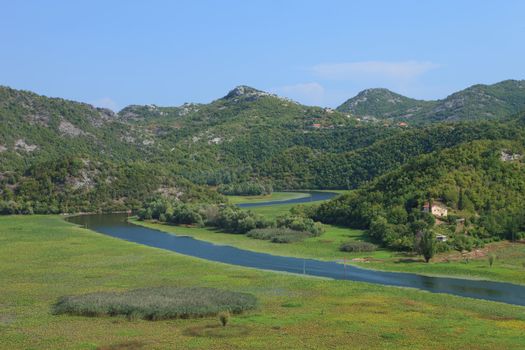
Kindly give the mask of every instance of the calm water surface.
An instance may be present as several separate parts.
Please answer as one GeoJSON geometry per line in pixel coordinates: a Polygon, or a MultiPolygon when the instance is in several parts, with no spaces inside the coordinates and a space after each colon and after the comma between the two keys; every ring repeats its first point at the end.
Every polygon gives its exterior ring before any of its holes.
{"type": "Polygon", "coordinates": [[[283,204],[298,204],[312,202],[316,201],[327,200],[334,197],[338,195],[338,193],[331,192],[309,191],[298,191],[298,193],[305,193],[309,195],[307,197],[297,198],[287,200],[277,201],[258,202],[248,203],[240,203],[236,205],[243,208],[257,207],[264,206],[269,206],[283,204]]]}
{"type": "Polygon", "coordinates": [[[525,306],[525,286],[495,282],[424,276],[415,274],[386,272],[365,269],[331,262],[280,256],[249,251],[229,246],[217,245],[185,236],[179,236],[127,223],[127,216],[123,214],[105,214],[103,215],[91,215],[72,217],[70,221],[106,235],[152,247],[164,249],[212,261],[253,268],[324,277],[336,279],[358,281],[393,286],[416,288],[437,293],[446,293],[461,296],[496,301],[525,306]]]}

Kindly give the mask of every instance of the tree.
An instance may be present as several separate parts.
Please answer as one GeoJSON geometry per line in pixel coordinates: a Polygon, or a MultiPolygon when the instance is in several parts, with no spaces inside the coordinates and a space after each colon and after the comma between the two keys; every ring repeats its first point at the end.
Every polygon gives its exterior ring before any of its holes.
{"type": "Polygon", "coordinates": [[[422,230],[416,235],[416,239],[415,246],[417,252],[424,257],[425,261],[428,263],[435,254],[436,250],[436,243],[434,235],[432,231],[428,230],[422,230]]]}

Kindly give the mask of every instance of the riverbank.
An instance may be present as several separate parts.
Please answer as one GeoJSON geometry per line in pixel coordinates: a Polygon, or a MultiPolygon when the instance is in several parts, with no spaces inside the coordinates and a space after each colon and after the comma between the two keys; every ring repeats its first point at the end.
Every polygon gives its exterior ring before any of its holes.
{"type": "Polygon", "coordinates": [[[279,244],[250,238],[244,235],[226,233],[207,228],[176,226],[151,222],[142,222],[131,218],[132,223],[177,235],[187,236],[216,244],[232,246],[251,251],[283,256],[343,262],[364,268],[385,271],[414,273],[422,275],[430,276],[499,281],[525,285],[525,244],[512,244],[508,242],[491,244],[492,251],[497,257],[493,267],[489,266],[487,257],[472,258],[468,260],[462,259],[447,260],[446,258],[456,253],[450,253],[440,254],[435,257],[435,262],[426,263],[419,256],[409,256],[402,253],[379,249],[373,252],[363,253],[355,253],[341,252],[339,248],[342,242],[353,240],[364,240],[363,231],[327,225],[326,230],[321,236],[309,238],[303,241],[284,244],[279,244]]]}
{"type": "Polygon", "coordinates": [[[426,349],[430,348],[451,349],[461,348],[478,349],[519,349],[525,346],[522,331],[525,327],[524,307],[398,288],[344,281],[326,280],[259,271],[206,261],[115,239],[66,223],[60,216],[0,216],[0,295],[2,307],[0,319],[1,349],[37,348],[86,349],[106,348],[167,349],[173,347],[203,349],[266,349],[269,342],[278,348],[301,349],[336,348],[344,346],[366,349],[426,349]],[[121,291],[137,288],[165,285],[211,287],[253,293],[259,300],[259,309],[233,318],[229,327],[216,329],[216,318],[149,322],[106,317],[52,316],[49,308],[60,296],[99,291],[121,291]]]}

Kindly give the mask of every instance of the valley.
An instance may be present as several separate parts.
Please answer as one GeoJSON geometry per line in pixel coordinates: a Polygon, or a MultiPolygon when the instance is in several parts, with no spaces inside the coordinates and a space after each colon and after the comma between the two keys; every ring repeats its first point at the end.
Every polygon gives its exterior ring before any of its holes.
{"type": "Polygon", "coordinates": [[[0,231],[3,243],[0,248],[2,310],[2,347],[45,348],[95,348],[102,347],[167,348],[171,346],[224,349],[265,348],[267,340],[284,348],[302,348],[337,347],[340,343],[353,344],[359,348],[402,348],[408,346],[422,349],[432,346],[450,350],[467,341],[479,349],[499,347],[519,349],[522,344],[521,331],[525,325],[522,307],[398,288],[272,273],[204,261],[161,250],[124,242],[77,227],[56,216],[35,216],[0,217],[0,231]],[[161,285],[196,286],[246,291],[259,298],[259,309],[233,318],[229,327],[217,328],[215,319],[152,321],[139,320],[133,321],[112,317],[57,316],[50,314],[50,307],[59,296],[107,290],[111,291],[161,285]],[[465,315],[469,316],[469,326],[465,326],[465,315]],[[11,251],[18,251],[13,260],[11,251]]]}
{"type": "MultiPolygon", "coordinates": [[[[242,85],[209,104],[187,104],[180,107],[129,106],[117,113],[74,102],[1,87],[0,91],[1,141],[0,171],[0,237],[3,243],[1,335],[6,348],[168,348],[175,342],[185,348],[265,348],[269,338],[284,348],[317,348],[356,340],[355,348],[455,348],[474,341],[476,349],[490,349],[499,344],[518,349],[523,345],[520,335],[523,328],[521,289],[525,283],[525,225],[523,157],[524,115],[512,100],[500,110],[489,109],[473,120],[460,111],[449,119],[427,115],[442,102],[421,103],[387,93],[387,100],[401,101],[397,108],[377,107],[382,98],[351,104],[367,110],[308,106],[242,85]],[[237,313],[210,312],[167,315],[181,306],[159,307],[156,293],[185,293],[185,288],[200,288],[198,293],[241,293],[257,303],[237,313]],[[64,220],[79,213],[114,213],[130,222],[108,235],[112,223],[90,227],[90,218],[79,227],[64,220]],[[400,114],[406,109],[422,108],[415,118],[380,114],[388,108],[400,114]],[[73,301],[69,311],[57,315],[54,310],[69,297],[73,301]],[[146,293],[153,304],[137,302],[132,295],[146,293]],[[191,242],[200,242],[201,248],[191,248],[191,242]],[[109,302],[107,310],[95,307],[109,302]],[[89,298],[108,298],[95,303],[89,298]]],[[[516,89],[511,95],[521,94],[522,82],[510,81],[481,89],[485,91],[516,89]]],[[[463,91],[471,107],[480,88],[476,86],[463,91]]],[[[204,297],[207,309],[221,308],[204,297]]],[[[182,307],[200,302],[189,297],[182,307]]]]}

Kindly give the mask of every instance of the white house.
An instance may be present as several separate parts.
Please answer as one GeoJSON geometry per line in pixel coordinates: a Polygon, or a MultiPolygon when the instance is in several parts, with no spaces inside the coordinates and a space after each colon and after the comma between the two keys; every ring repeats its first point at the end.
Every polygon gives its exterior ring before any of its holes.
{"type": "Polygon", "coordinates": [[[446,235],[441,234],[437,234],[436,236],[436,240],[439,242],[446,242],[448,238],[446,235]]]}
{"type": "Polygon", "coordinates": [[[438,202],[433,202],[431,205],[429,202],[425,202],[423,206],[423,212],[425,212],[430,213],[436,217],[441,218],[447,217],[448,213],[448,209],[442,204],[438,202]]]}

